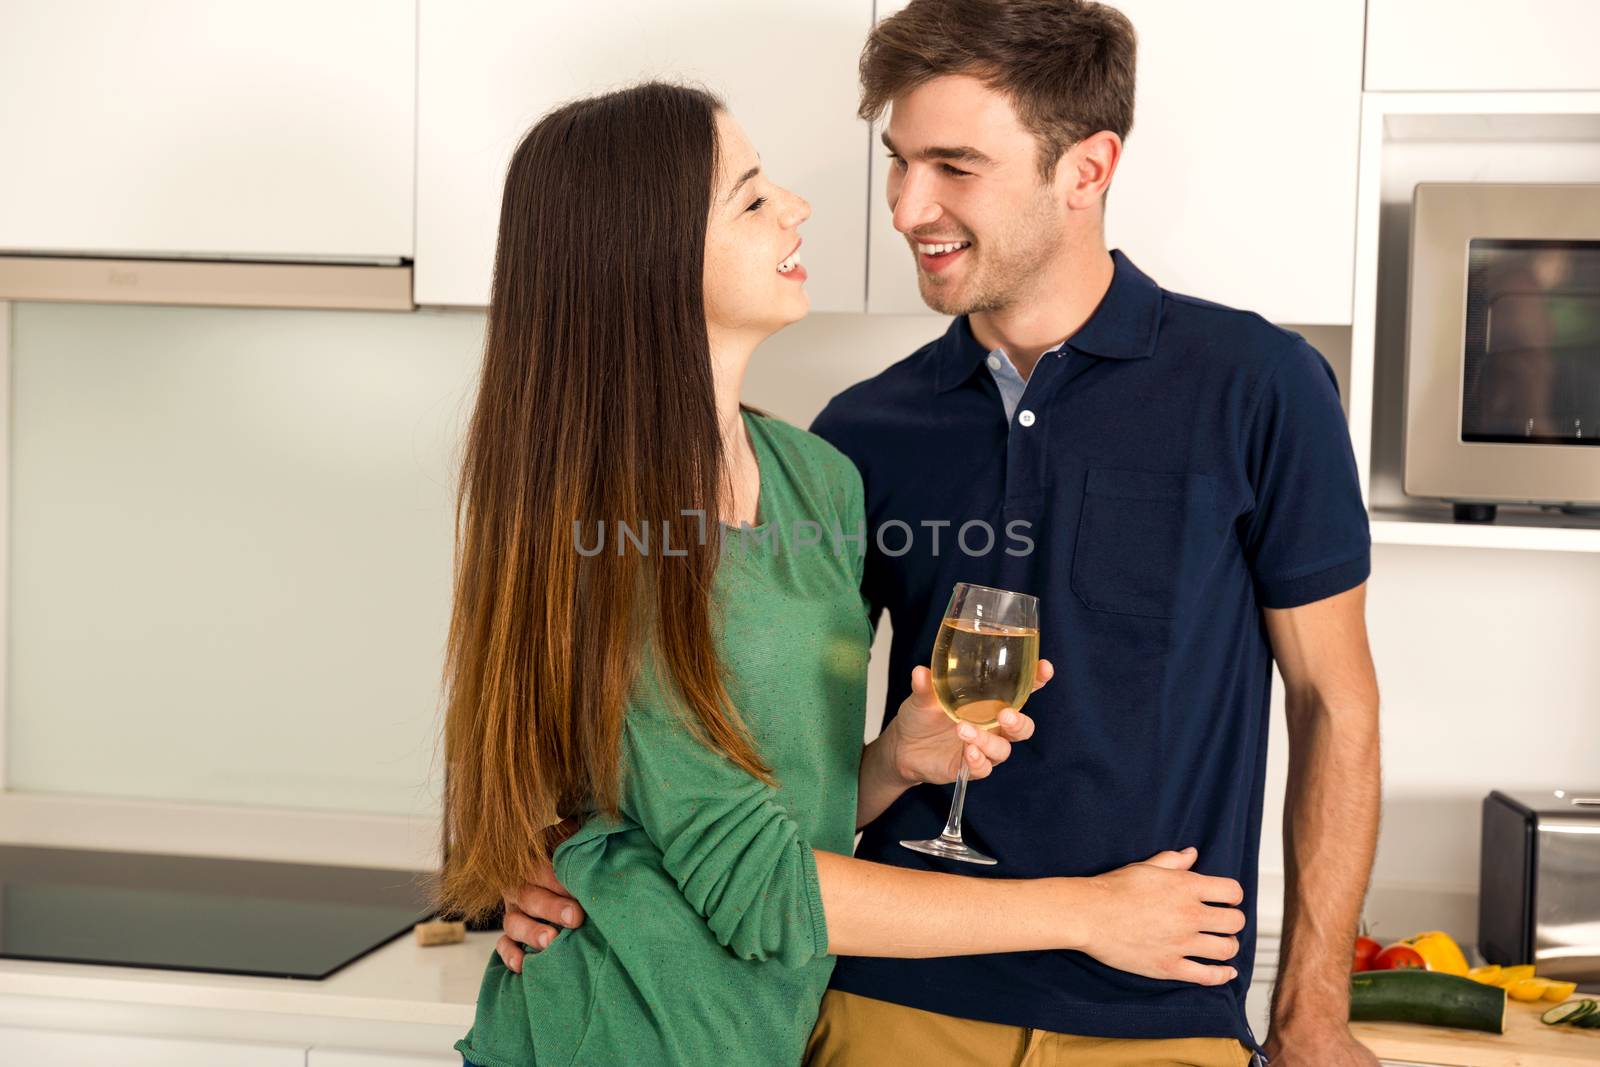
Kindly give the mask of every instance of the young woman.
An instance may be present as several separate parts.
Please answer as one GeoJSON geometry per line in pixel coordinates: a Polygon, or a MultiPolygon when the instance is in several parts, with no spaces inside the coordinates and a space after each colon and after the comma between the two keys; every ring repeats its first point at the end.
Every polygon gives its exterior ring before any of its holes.
{"type": "MultiPolygon", "coordinates": [[[[916,781],[952,781],[963,757],[980,778],[1007,755],[1008,737],[963,738],[938,710],[921,669],[894,731],[862,750],[868,625],[859,594],[861,540],[811,544],[804,523],[849,535],[863,526],[861,483],[850,463],[817,437],[739,406],[742,373],[760,341],[807,312],[797,228],[810,212],[804,200],[771,182],[736,122],[703,90],[654,83],[566,105],[537,123],[515,151],[506,182],[480,392],[465,446],[447,674],[445,835],[449,852],[437,900],[442,910],[483,916],[549,859],[543,831],[565,816],[581,816],[581,828],[553,851],[554,870],[588,915],[515,970],[490,957],[472,1030],[456,1047],[475,1066],[799,1064],[837,954],[924,956],[1071,948],[1136,972],[1217,985],[1232,971],[1183,958],[1231,959],[1241,918],[1237,884],[1187,872],[1193,855],[1168,853],[1094,879],[1004,880],[891,868],[850,859],[853,833],[916,781]]],[[[1009,738],[1024,740],[1033,723],[1012,710],[1009,738]]]]}

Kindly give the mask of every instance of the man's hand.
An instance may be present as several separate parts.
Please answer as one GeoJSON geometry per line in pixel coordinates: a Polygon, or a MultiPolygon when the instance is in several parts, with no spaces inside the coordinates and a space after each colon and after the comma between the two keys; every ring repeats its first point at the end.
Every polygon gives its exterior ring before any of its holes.
{"type": "MultiPolygon", "coordinates": [[[[1034,734],[1035,721],[1018,710],[1006,708],[999,717],[999,727],[987,731],[967,723],[953,724],[934,695],[930,670],[919,666],[912,672],[912,691],[885,732],[892,746],[890,764],[906,785],[922,783],[943,784],[955,781],[964,759],[972,780],[986,779],[996,766],[1009,758],[1012,743],[1026,740],[1034,734]]],[[[1053,677],[1053,666],[1046,660],[1039,661],[1033,691],[1037,691],[1053,677]]]]}
{"type": "MultiPolygon", "coordinates": [[[[568,928],[580,926],[585,918],[582,908],[557,879],[551,864],[547,863],[536,872],[532,881],[524,883],[516,892],[505,896],[505,912],[502,924],[503,933],[496,943],[495,950],[507,968],[521,974],[526,944],[540,951],[548,946],[558,932],[553,924],[568,928]]],[[[579,824],[572,820],[565,820],[545,833],[548,850],[552,855],[556,846],[577,830],[579,824]]]]}
{"type": "Polygon", "coordinates": [[[1354,1038],[1343,1020],[1327,1019],[1312,1021],[1301,1027],[1274,1028],[1263,1048],[1274,1067],[1377,1067],[1379,1061],[1371,1051],[1354,1038]]]}

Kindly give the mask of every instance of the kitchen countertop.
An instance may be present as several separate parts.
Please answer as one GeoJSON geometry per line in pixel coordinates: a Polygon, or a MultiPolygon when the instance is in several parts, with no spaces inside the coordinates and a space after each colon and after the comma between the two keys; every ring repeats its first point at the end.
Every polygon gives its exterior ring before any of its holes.
{"type": "MultiPolygon", "coordinates": [[[[451,1027],[463,1034],[472,1023],[477,992],[498,932],[471,933],[462,944],[422,948],[409,932],[321,981],[271,978],[122,967],[0,959],[0,997],[51,998],[55,1000],[302,1017],[369,1023],[401,1023],[451,1027]]],[[[1542,1026],[1537,1017],[1549,1004],[1526,1005],[1510,1003],[1506,1035],[1495,1035],[1391,1023],[1355,1023],[1354,1034],[1386,1062],[1471,1067],[1575,1067],[1600,1063],[1600,1031],[1577,1031],[1542,1026]]]]}
{"type": "Polygon", "coordinates": [[[463,943],[419,948],[410,931],[321,981],[64,963],[0,959],[0,995],[230,1010],[369,1021],[457,1026],[463,1033],[472,1023],[477,992],[498,932],[471,933],[463,943]]]}
{"type": "Polygon", "coordinates": [[[1384,1062],[1469,1067],[1591,1067],[1600,1063],[1600,1031],[1547,1026],[1538,1021],[1542,1012],[1554,1005],[1542,1002],[1527,1004],[1512,1001],[1508,1005],[1505,1033],[1500,1035],[1470,1031],[1394,1023],[1353,1023],[1352,1032],[1384,1062]]]}

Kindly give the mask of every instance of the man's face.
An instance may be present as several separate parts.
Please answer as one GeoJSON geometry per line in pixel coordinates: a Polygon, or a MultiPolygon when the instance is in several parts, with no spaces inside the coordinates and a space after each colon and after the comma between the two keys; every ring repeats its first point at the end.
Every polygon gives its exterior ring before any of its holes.
{"type": "MultiPolygon", "coordinates": [[[[939,76],[894,100],[883,140],[892,158],[886,193],[896,230],[906,236],[915,260],[922,299],[937,312],[953,315],[1000,311],[1028,297],[1030,280],[1064,247],[1067,208],[1055,182],[1046,183],[1040,178],[1038,140],[1022,125],[1009,99],[968,75],[939,76]]],[[[1057,179],[1069,161],[1065,157],[1057,167],[1057,179]]]]}

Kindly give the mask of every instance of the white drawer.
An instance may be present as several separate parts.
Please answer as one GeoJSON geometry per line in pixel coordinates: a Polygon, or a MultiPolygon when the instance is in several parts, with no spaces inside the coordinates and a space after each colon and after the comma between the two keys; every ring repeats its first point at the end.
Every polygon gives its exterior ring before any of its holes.
{"type": "Polygon", "coordinates": [[[249,1067],[306,1067],[306,1047],[296,1046],[192,1040],[143,1036],[0,1027],[0,1063],[57,1067],[249,1067]]]}
{"type": "Polygon", "coordinates": [[[463,1057],[458,1053],[423,1054],[312,1048],[307,1055],[306,1067],[461,1067],[463,1057]]]}

